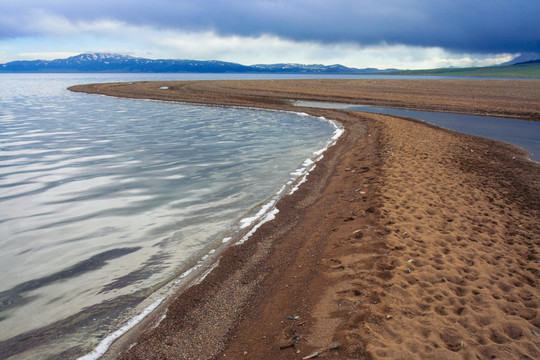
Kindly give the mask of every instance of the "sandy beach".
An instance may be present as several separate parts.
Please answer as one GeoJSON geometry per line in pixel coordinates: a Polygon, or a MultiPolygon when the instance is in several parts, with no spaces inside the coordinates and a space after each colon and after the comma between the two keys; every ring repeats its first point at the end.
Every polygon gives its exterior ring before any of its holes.
{"type": "Polygon", "coordinates": [[[279,200],[276,219],[263,225],[244,245],[231,247],[217,259],[217,265],[203,281],[186,289],[112,346],[104,359],[496,359],[540,359],[540,254],[540,164],[527,160],[528,153],[514,146],[483,138],[461,134],[405,118],[340,110],[295,107],[290,100],[313,100],[508,117],[540,122],[540,86],[537,80],[312,80],[264,80],[157,82],[81,85],[70,90],[116,96],[232,106],[244,106],[303,112],[340,121],[346,131],[330,149],[298,191],[279,200]]]}

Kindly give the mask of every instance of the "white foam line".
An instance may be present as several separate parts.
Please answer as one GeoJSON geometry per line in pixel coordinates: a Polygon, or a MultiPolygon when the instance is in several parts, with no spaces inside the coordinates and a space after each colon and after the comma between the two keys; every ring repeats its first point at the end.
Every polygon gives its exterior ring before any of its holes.
{"type": "Polygon", "coordinates": [[[286,185],[290,183],[288,182],[287,184],[283,185],[277,193],[278,196],[281,195],[286,188],[288,186],[286,185]]]}
{"type": "Polygon", "coordinates": [[[113,342],[118,338],[123,335],[132,328],[140,322],[149,314],[154,310],[162,303],[165,298],[157,298],[151,305],[146,308],[138,315],[133,318],[126,324],[119,329],[114,332],[101,341],[95,349],[91,352],[83,356],[78,358],[77,360],[95,360],[102,356],[108,349],[113,342]]]}
{"type": "Polygon", "coordinates": [[[168,309],[165,309],[165,311],[163,315],[162,315],[158,321],[153,327],[154,329],[158,327],[165,318],[167,317],[168,309]]]}
{"type": "Polygon", "coordinates": [[[323,154],[327,149],[335,144],[344,131],[340,124],[333,120],[328,120],[324,117],[320,117],[320,119],[330,122],[334,126],[335,130],[331,138],[324,147],[316,151],[312,154],[317,157],[315,161],[311,159],[306,159],[302,165],[303,167],[298,169],[290,175],[297,175],[296,179],[303,175],[303,176],[296,184],[288,193],[288,195],[295,193],[299,189],[300,185],[307,181],[308,176],[315,168],[317,162],[321,160],[324,156],[323,154]]]}
{"type": "Polygon", "coordinates": [[[187,270],[178,277],[174,282],[176,284],[180,284],[185,277],[186,277],[194,271],[202,266],[202,262],[200,260],[196,265],[191,268],[187,270]]]}
{"type": "MultiPolygon", "coordinates": [[[[183,280],[185,278],[194,271],[198,269],[203,266],[203,262],[211,255],[215,253],[216,251],[215,249],[211,249],[208,254],[204,255],[195,265],[180,275],[174,280],[174,284],[176,285],[180,284],[183,280]]],[[[230,237],[222,240],[223,242],[224,243],[225,243],[232,239],[230,237]]]]}
{"type": "Polygon", "coordinates": [[[198,278],[193,284],[193,285],[197,285],[201,283],[219,264],[219,261],[217,261],[198,278]]]}
{"type": "Polygon", "coordinates": [[[257,220],[262,217],[275,205],[276,201],[275,199],[274,199],[263,205],[256,215],[252,217],[248,217],[240,220],[240,228],[244,229],[248,227],[252,224],[257,220]]]}
{"type": "Polygon", "coordinates": [[[267,214],[264,218],[251,229],[242,239],[235,243],[235,245],[241,245],[247,241],[251,235],[253,235],[259,227],[266,223],[275,219],[275,215],[280,211],[276,208],[274,208],[271,212],[267,214]]]}
{"type": "Polygon", "coordinates": [[[298,181],[296,185],[290,190],[288,194],[291,195],[297,191],[299,189],[300,185],[307,181],[307,178],[309,174],[316,166],[317,165],[313,165],[313,167],[306,173],[304,175],[301,179],[302,180],[298,181]]]}

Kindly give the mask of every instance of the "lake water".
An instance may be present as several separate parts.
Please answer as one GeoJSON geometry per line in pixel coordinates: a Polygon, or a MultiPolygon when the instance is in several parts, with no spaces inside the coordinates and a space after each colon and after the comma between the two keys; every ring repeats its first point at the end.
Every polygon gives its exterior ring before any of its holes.
{"type": "Polygon", "coordinates": [[[375,113],[408,117],[420,120],[455,131],[510,143],[518,146],[526,150],[531,153],[530,159],[536,161],[540,161],[540,122],[522,120],[496,117],[468,115],[464,114],[447,113],[388,108],[364,105],[303,101],[297,101],[297,106],[332,108],[375,113]]]}
{"type": "Polygon", "coordinates": [[[123,99],[69,92],[65,89],[73,84],[116,81],[201,78],[197,75],[20,75],[0,75],[0,353],[2,358],[74,358],[91,350],[110,333],[118,329],[156,299],[153,292],[164,284],[177,284],[185,270],[192,267],[204,254],[210,254],[256,221],[272,215],[278,195],[287,191],[283,186],[304,175],[315,159],[339,131],[335,123],[301,114],[249,109],[200,106],[152,101],[123,99]]]}

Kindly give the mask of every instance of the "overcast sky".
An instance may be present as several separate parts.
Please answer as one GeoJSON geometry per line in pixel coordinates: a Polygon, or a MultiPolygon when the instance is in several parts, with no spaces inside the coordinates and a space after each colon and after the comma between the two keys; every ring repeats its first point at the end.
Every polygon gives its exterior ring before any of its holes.
{"type": "Polygon", "coordinates": [[[230,61],[244,64],[275,63],[281,62],[334,64],[339,63],[351,67],[404,68],[415,69],[454,66],[483,66],[507,61],[522,52],[540,52],[540,0],[90,0],[0,0],[0,63],[24,59],[48,59],[61,58],[87,52],[115,52],[139,57],[230,61]]]}

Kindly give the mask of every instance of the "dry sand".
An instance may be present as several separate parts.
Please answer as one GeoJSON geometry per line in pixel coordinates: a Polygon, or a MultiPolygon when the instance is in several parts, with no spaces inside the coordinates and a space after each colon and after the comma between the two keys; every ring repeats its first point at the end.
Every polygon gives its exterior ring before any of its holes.
{"type": "MultiPolygon", "coordinates": [[[[307,108],[301,111],[338,120],[347,130],[297,192],[280,200],[276,219],[262,226],[245,245],[231,248],[220,257],[218,266],[203,282],[184,291],[169,305],[166,318],[156,328],[146,326],[120,341],[106,357],[126,359],[301,359],[317,352],[319,359],[540,359],[539,269],[540,217],[540,164],[529,161],[524,151],[507,144],[448,131],[408,119],[380,115],[307,108]]],[[[72,90],[131,97],[296,110],[287,99],[338,101],[422,109],[540,119],[540,86],[537,81],[485,80],[271,80],[267,81],[218,81],[118,84],[77,87],[72,90]]]]}

